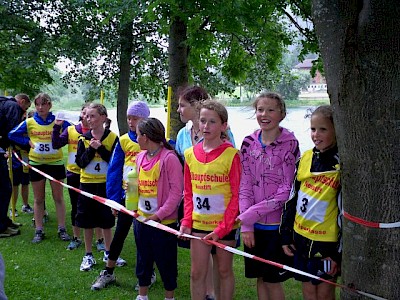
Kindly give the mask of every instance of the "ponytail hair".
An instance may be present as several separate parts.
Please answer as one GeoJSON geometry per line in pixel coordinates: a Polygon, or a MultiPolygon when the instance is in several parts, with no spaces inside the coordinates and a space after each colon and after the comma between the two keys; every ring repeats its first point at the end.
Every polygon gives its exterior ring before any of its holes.
{"type": "Polygon", "coordinates": [[[138,129],[141,135],[146,135],[147,138],[156,143],[162,144],[165,148],[169,150],[173,150],[173,148],[167,141],[165,137],[165,129],[161,121],[156,118],[148,118],[141,120],[138,124],[138,129]]]}

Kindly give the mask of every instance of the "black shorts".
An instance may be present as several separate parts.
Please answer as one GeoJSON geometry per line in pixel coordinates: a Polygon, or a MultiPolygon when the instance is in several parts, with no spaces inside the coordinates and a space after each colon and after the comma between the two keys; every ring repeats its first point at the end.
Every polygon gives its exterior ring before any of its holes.
{"type": "MultiPolygon", "coordinates": [[[[53,178],[57,180],[61,180],[66,178],[66,173],[65,166],[63,165],[53,165],[44,164],[40,165],[33,165],[35,168],[43,172],[48,175],[52,176],[53,178]]],[[[44,176],[30,168],[29,171],[29,178],[31,182],[36,182],[41,180],[46,179],[44,176]]]]}
{"type": "MultiPolygon", "coordinates": [[[[104,229],[108,229],[112,228],[115,224],[115,218],[112,212],[111,208],[91,198],[89,198],[81,194],[79,194],[77,206],[77,213],[75,223],[77,227],[84,228],[94,228],[98,227],[104,229]]],[[[106,197],[106,183],[80,183],[80,189],[86,192],[103,197],[106,197]]]]}
{"type": "MultiPolygon", "coordinates": [[[[249,248],[244,244],[244,251],[248,253],[270,261],[289,266],[293,265],[292,258],[284,254],[281,244],[281,238],[278,230],[264,230],[254,229],[255,247],[249,248]]],[[[283,269],[269,264],[245,257],[245,278],[263,278],[263,282],[273,283],[277,283],[285,281],[293,276],[292,272],[283,269]]]]}
{"type": "Polygon", "coordinates": [[[13,186],[26,185],[28,185],[30,181],[29,178],[29,173],[27,173],[23,172],[23,167],[21,164],[21,166],[17,168],[13,168],[13,186]]]}
{"type": "MultiPolygon", "coordinates": [[[[294,235],[294,241],[296,250],[294,253],[294,268],[295,268],[300,270],[328,280],[336,279],[338,275],[333,276],[326,274],[325,269],[324,258],[331,256],[330,254],[337,252],[338,246],[338,242],[327,242],[313,241],[305,237],[300,235],[295,232],[294,235]]],[[[322,281],[315,279],[295,273],[294,277],[295,279],[302,282],[310,282],[314,285],[318,285],[322,281]]]]}

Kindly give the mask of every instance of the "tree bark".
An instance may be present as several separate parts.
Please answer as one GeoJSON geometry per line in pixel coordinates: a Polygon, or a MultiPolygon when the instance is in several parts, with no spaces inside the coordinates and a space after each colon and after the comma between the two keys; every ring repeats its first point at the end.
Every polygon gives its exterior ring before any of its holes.
{"type": "MultiPolygon", "coordinates": [[[[396,1],[364,0],[313,0],[313,17],[315,29],[319,40],[331,103],[334,109],[334,118],[342,169],[343,201],[344,211],[354,216],[373,222],[391,223],[400,221],[400,58],[400,7],[396,1]]],[[[400,299],[399,277],[400,271],[400,229],[379,229],[366,227],[344,219],[343,230],[343,247],[342,280],[344,285],[352,285],[357,289],[389,299],[400,299]]],[[[365,299],[346,290],[341,290],[341,299],[365,299]]]]}
{"type": "Polygon", "coordinates": [[[177,112],[178,102],[177,94],[178,88],[187,84],[188,80],[188,62],[187,64],[188,49],[186,44],[187,36],[187,26],[181,18],[175,16],[170,26],[168,55],[169,53],[169,78],[168,85],[172,87],[172,97],[170,117],[171,122],[170,127],[170,138],[176,140],[176,136],[179,130],[183,125],[177,112]]]}
{"type": "Polygon", "coordinates": [[[117,119],[119,130],[119,135],[125,134],[128,130],[128,126],[126,120],[126,113],[128,104],[129,92],[131,60],[133,49],[133,22],[129,22],[122,25],[123,27],[121,31],[120,42],[120,59],[119,68],[120,68],[118,89],[117,100],[117,119]]]}

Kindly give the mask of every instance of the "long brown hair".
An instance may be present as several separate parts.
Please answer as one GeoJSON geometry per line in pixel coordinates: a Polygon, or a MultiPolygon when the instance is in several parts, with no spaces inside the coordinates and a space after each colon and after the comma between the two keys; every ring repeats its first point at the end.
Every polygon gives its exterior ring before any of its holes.
{"type": "Polygon", "coordinates": [[[164,126],[161,122],[161,121],[156,118],[147,118],[140,121],[139,122],[137,126],[139,131],[141,135],[146,135],[147,138],[156,143],[162,143],[165,148],[171,150],[173,150],[172,146],[166,141],[165,134],[165,130],[164,126]]]}

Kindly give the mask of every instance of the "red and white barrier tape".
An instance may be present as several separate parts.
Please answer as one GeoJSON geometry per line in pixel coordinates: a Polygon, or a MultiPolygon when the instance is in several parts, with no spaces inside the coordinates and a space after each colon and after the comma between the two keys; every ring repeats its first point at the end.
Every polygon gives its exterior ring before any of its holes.
{"type": "Polygon", "coordinates": [[[229,252],[275,266],[282,269],[305,276],[345,289],[351,292],[366,296],[372,299],[381,300],[387,300],[387,299],[368,293],[340,284],[324,279],[312,274],[278,263],[256,256],[211,240],[202,240],[201,238],[187,234],[182,234],[178,231],[171,228],[165,225],[152,220],[148,220],[144,217],[127,209],[122,205],[112,200],[86,192],[64,183],[41,171],[20,159],[16,152],[13,152],[17,159],[23,164],[48,179],[58,183],[65,187],[73,190],[87,197],[95,200],[116,210],[130,215],[134,217],[139,221],[151,226],[168,232],[177,236],[181,236],[193,239],[201,240],[206,243],[214,245],[229,252]]]}
{"type": "Polygon", "coordinates": [[[400,227],[400,222],[387,223],[383,223],[373,222],[362,219],[358,217],[353,216],[346,212],[343,212],[343,216],[347,219],[355,223],[362,225],[366,227],[375,228],[396,228],[400,227]]]}

